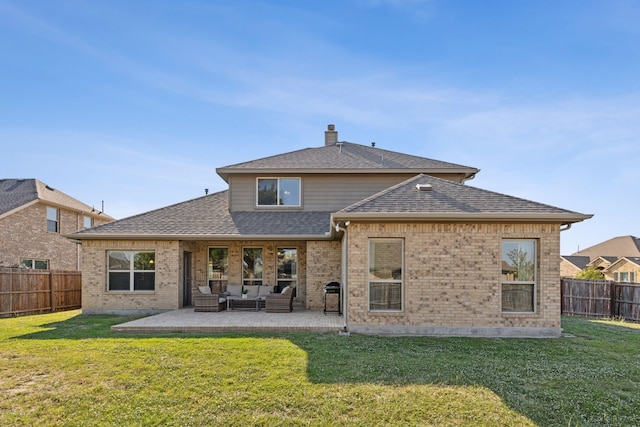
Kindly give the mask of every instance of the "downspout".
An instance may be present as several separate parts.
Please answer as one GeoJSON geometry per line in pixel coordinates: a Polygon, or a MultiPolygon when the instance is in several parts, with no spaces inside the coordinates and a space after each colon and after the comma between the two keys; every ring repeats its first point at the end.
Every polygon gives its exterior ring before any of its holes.
{"type": "Polygon", "coordinates": [[[341,285],[342,305],[343,327],[340,333],[348,334],[347,306],[348,307],[347,301],[348,297],[347,288],[347,283],[348,271],[347,267],[348,243],[348,237],[347,228],[350,222],[348,221],[343,222],[344,228],[340,227],[339,223],[335,223],[335,231],[338,232],[342,231],[343,235],[341,243],[341,285]]]}

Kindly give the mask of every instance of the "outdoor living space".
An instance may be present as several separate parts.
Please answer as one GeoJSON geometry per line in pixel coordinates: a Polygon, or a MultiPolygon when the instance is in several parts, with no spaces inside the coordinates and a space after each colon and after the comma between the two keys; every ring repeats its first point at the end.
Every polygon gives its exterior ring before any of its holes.
{"type": "Polygon", "coordinates": [[[258,311],[248,310],[226,310],[219,312],[195,312],[194,308],[185,308],[161,313],[110,327],[113,332],[147,333],[154,332],[162,333],[169,332],[187,332],[210,333],[233,332],[336,332],[344,330],[344,318],[334,313],[306,310],[300,307],[295,307],[291,313],[268,313],[263,310],[258,311]]]}

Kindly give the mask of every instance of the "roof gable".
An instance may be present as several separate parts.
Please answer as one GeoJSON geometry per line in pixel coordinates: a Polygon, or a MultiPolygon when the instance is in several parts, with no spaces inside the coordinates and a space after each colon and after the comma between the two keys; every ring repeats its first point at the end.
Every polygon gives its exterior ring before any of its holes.
{"type": "Polygon", "coordinates": [[[401,217],[442,219],[451,220],[459,219],[528,220],[568,223],[577,222],[592,217],[590,216],[540,203],[489,191],[421,174],[406,181],[374,195],[339,211],[337,216],[342,217],[391,217],[396,219],[401,217]]]}
{"type": "Polygon", "coordinates": [[[571,264],[577,268],[581,270],[586,269],[590,261],[589,257],[585,256],[561,256],[561,258],[571,264]]]}
{"type": "Polygon", "coordinates": [[[445,162],[347,142],[337,143],[316,148],[308,148],[218,168],[215,170],[225,181],[231,173],[283,173],[287,172],[296,173],[346,173],[379,172],[377,173],[415,171],[416,174],[432,172],[462,174],[468,179],[478,173],[478,169],[451,163],[445,162]]]}

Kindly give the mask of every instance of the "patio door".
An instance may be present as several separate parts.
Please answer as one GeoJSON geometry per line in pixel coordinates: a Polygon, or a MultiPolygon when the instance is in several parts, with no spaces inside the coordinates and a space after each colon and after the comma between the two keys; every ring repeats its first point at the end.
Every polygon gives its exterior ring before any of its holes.
{"type": "Polygon", "coordinates": [[[192,294],[191,289],[192,285],[191,264],[191,252],[186,252],[186,250],[183,254],[183,302],[182,306],[184,307],[192,305],[192,294]]]}

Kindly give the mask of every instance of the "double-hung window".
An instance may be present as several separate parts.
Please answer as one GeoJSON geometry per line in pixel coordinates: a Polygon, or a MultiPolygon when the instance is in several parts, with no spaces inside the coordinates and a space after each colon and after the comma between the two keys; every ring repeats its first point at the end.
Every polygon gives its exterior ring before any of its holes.
{"type": "Polygon", "coordinates": [[[301,182],[300,178],[257,178],[257,206],[284,206],[297,207],[301,206],[301,182]]]}
{"type": "Polygon", "coordinates": [[[536,245],[536,240],[513,240],[503,240],[501,261],[502,269],[502,312],[534,312],[536,299],[536,266],[537,262],[536,245]]]}
{"type": "Polygon", "coordinates": [[[46,207],[47,225],[47,231],[56,233],[59,232],[59,210],[51,207],[46,207]]]}
{"type": "Polygon", "coordinates": [[[108,291],[128,291],[132,292],[143,291],[155,291],[155,252],[149,251],[108,251],[108,291]]]}
{"type": "Polygon", "coordinates": [[[92,217],[88,216],[83,216],[83,228],[86,229],[92,228],[94,224],[94,221],[92,217]]]}
{"type": "Polygon", "coordinates": [[[403,247],[404,243],[402,239],[371,239],[369,242],[369,311],[402,311],[403,307],[403,247]]]}

